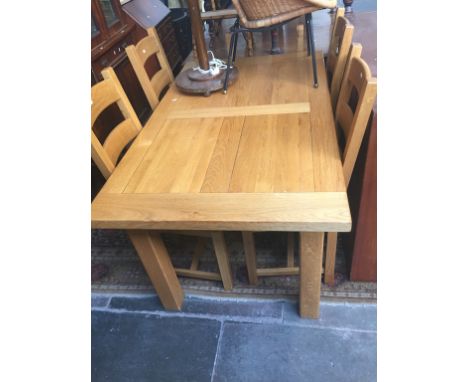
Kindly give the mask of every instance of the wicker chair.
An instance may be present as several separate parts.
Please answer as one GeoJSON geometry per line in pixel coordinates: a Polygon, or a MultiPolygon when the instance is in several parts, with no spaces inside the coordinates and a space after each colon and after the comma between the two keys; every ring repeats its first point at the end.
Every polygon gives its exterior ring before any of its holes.
{"type": "Polygon", "coordinates": [[[312,17],[311,13],[318,10],[336,8],[336,0],[232,0],[233,4],[237,11],[238,17],[230,30],[232,35],[230,45],[228,59],[228,65],[224,85],[224,93],[226,94],[230,70],[234,61],[236,56],[237,42],[238,34],[242,32],[256,32],[275,28],[292,20],[300,16],[305,15],[305,20],[307,28],[308,54],[312,54],[312,61],[314,76],[314,86],[318,88],[317,69],[313,36],[312,17]]]}

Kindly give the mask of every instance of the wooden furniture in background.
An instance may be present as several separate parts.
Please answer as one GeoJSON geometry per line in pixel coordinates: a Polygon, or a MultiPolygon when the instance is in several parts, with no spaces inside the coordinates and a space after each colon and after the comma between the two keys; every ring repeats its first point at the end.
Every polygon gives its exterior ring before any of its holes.
{"type": "Polygon", "coordinates": [[[161,44],[166,54],[167,59],[173,73],[176,74],[182,69],[183,60],[180,52],[179,47],[176,36],[173,26],[172,21],[170,14],[169,14],[156,26],[156,30],[161,40],[161,44]]]}
{"type": "MultiPolygon", "coordinates": [[[[353,208],[355,212],[356,220],[356,225],[351,234],[346,234],[353,238],[352,245],[352,252],[350,275],[351,281],[358,281],[377,282],[377,172],[377,115],[375,107],[370,117],[364,142],[361,149],[359,161],[360,171],[354,180],[354,184],[350,184],[350,203],[353,202],[353,208]],[[360,184],[359,188],[360,192],[356,192],[356,183],[360,184]],[[354,196],[358,196],[358,201],[354,201],[354,196]],[[359,174],[362,178],[359,179],[359,174]]],[[[343,244],[346,245],[346,239],[343,244]]]]}
{"type": "MultiPolygon", "coordinates": [[[[102,78],[100,73],[105,68],[109,66],[113,68],[142,124],[148,118],[151,113],[151,109],[131,67],[125,52],[125,47],[133,43],[136,29],[135,23],[122,11],[119,0],[92,0],[91,5],[92,12],[91,16],[92,24],[91,56],[92,78],[92,84],[99,82],[102,78]]],[[[105,112],[102,118],[105,122],[97,121],[96,130],[104,129],[103,125],[108,126],[122,118],[116,108],[112,108],[105,112]]]]}
{"type": "MultiPolygon", "coordinates": [[[[238,63],[243,74],[227,96],[216,92],[209,98],[185,95],[172,85],[158,106],[158,113],[154,113],[92,204],[92,227],[127,229],[165,308],[181,309],[183,293],[162,241],[154,230],[187,230],[281,231],[300,232],[300,314],[304,317],[319,317],[321,269],[324,231],[350,231],[351,221],[328,87],[322,86],[316,89],[310,86],[312,70],[308,56],[303,52],[292,55],[270,56],[242,59],[238,63]]],[[[317,52],[319,60],[318,73],[320,81],[327,81],[322,55],[317,52]]],[[[219,231],[214,239],[216,247],[226,252],[223,234],[219,231]]]]}
{"type": "MultiPolygon", "coordinates": [[[[349,184],[353,170],[366,129],[369,118],[376,98],[377,86],[376,79],[372,77],[369,67],[356,52],[361,52],[361,46],[354,46],[350,53],[350,59],[343,78],[343,82],[336,107],[335,116],[335,122],[337,127],[342,131],[345,143],[342,156],[343,160],[343,169],[346,185],[349,184]]],[[[337,232],[329,232],[327,236],[326,263],[325,272],[325,281],[327,284],[334,285],[334,278],[337,238],[337,232]]]]}
{"type": "Polygon", "coordinates": [[[193,49],[192,40],[191,24],[189,14],[187,8],[170,8],[171,14],[172,24],[179,47],[179,52],[183,63],[187,57],[191,54],[193,49]]]}
{"type": "MultiPolygon", "coordinates": [[[[174,74],[178,73],[182,66],[182,58],[180,54],[179,47],[171,19],[170,9],[164,5],[160,0],[132,0],[122,6],[124,11],[137,25],[134,36],[134,43],[135,43],[146,37],[148,28],[155,27],[170,66],[174,74]]],[[[149,72],[160,69],[156,61],[150,64],[149,72]]]]}
{"type": "MultiPolygon", "coordinates": [[[[122,38],[121,35],[125,35],[129,33],[133,27],[133,26],[121,11],[119,0],[91,0],[91,27],[92,49],[97,48],[101,52],[108,49],[113,43],[122,38]]],[[[97,52],[93,52],[94,56],[97,52]]]]}

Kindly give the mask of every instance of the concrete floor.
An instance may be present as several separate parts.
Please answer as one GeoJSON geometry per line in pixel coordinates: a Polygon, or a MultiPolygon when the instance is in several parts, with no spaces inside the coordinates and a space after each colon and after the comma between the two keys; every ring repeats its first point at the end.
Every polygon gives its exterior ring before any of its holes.
{"type": "Polygon", "coordinates": [[[166,312],[155,295],[94,295],[92,299],[92,381],[247,381],[358,381],[363,382],[376,380],[376,304],[353,304],[342,302],[322,302],[320,320],[299,319],[296,301],[217,298],[186,296],[182,312],[166,312]]]}

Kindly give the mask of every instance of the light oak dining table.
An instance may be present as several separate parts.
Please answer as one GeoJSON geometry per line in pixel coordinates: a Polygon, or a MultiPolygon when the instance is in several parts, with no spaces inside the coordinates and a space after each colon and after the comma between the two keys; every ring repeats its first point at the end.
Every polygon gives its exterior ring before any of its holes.
{"type": "Polygon", "coordinates": [[[172,86],[92,203],[92,228],[126,229],[165,309],[181,310],[184,294],[160,234],[167,230],[213,231],[214,243],[222,250],[227,251],[222,231],[276,231],[299,232],[300,238],[300,312],[301,317],[318,318],[319,310],[324,232],[348,232],[351,228],[351,218],[322,54],[317,51],[319,88],[312,87],[311,59],[303,52],[285,55],[252,57],[237,60],[240,79],[228,89],[228,94],[216,93],[208,97],[185,95],[172,86]]]}

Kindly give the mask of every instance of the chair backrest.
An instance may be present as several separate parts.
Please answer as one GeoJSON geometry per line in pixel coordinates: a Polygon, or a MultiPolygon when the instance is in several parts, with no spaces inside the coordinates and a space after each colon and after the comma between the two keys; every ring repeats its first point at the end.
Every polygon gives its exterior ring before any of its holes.
{"type": "MultiPolygon", "coordinates": [[[[350,63],[351,63],[353,57],[361,57],[362,49],[362,45],[359,43],[352,43],[346,60],[346,65],[343,74],[343,79],[348,77],[350,68],[351,67],[350,63]]],[[[342,84],[340,87],[340,91],[342,89],[341,88],[342,84]]],[[[336,101],[337,103],[338,98],[338,96],[336,101]]],[[[343,85],[343,80],[342,83],[343,85]]]]}
{"type": "Polygon", "coordinates": [[[336,108],[335,117],[335,121],[337,128],[341,129],[346,142],[342,157],[343,165],[343,170],[346,184],[348,186],[357,157],[377,94],[377,80],[372,75],[368,66],[361,57],[351,57],[343,81],[336,108]]]}
{"type": "Polygon", "coordinates": [[[130,45],[126,47],[126,52],[133,68],[141,85],[151,107],[154,110],[158,104],[161,91],[174,80],[173,74],[166,57],[159,38],[154,28],[147,28],[148,36],[139,41],[136,45],[130,45]],[[150,78],[145,68],[146,61],[153,55],[156,55],[161,69],[150,78]]]}
{"type": "Polygon", "coordinates": [[[339,7],[341,8],[336,8],[335,12],[335,16],[334,21],[332,26],[332,30],[330,34],[331,37],[329,38],[331,39],[335,32],[338,18],[341,17],[345,17],[345,8],[343,7],[339,7]]]}
{"type": "Polygon", "coordinates": [[[329,81],[332,104],[333,108],[335,108],[342,80],[348,54],[351,45],[354,28],[345,17],[341,15],[340,7],[336,13],[337,13],[332,31],[331,39],[327,59],[327,76],[329,81]]]}
{"type": "Polygon", "coordinates": [[[118,158],[127,144],[141,131],[142,127],[140,122],[125,93],[113,69],[110,66],[101,72],[104,80],[94,85],[91,90],[92,101],[91,116],[91,138],[92,158],[103,175],[107,179],[112,173],[117,163],[118,158]],[[100,114],[109,106],[114,103],[118,103],[117,104],[124,118],[125,119],[112,129],[102,144],[93,131],[93,127],[100,114]]]}

